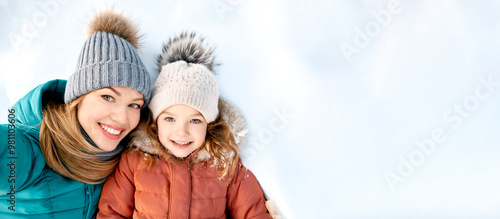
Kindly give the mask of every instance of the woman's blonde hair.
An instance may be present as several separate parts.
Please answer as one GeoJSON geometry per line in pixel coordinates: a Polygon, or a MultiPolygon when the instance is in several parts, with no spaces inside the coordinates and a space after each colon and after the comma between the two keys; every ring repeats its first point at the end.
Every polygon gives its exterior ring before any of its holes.
{"type": "Polygon", "coordinates": [[[44,109],[42,110],[43,118],[40,131],[40,148],[48,165],[54,170],[62,175],[78,181],[90,184],[98,184],[103,183],[112,172],[119,160],[119,155],[109,159],[106,159],[98,153],[104,151],[90,144],[83,135],[77,117],[77,106],[83,99],[87,95],[83,95],[69,104],[55,103],[51,102],[45,105],[44,109]]]}
{"type": "MultiPolygon", "coordinates": [[[[193,153],[194,157],[199,150],[204,149],[208,152],[213,159],[220,174],[219,179],[227,176],[231,179],[238,164],[238,154],[236,141],[229,125],[225,120],[218,116],[216,120],[208,124],[206,137],[204,142],[200,148],[193,153]]],[[[131,147],[131,152],[143,154],[145,157],[142,163],[146,168],[150,168],[156,165],[159,158],[160,159],[171,160],[176,159],[175,156],[168,152],[167,148],[162,145],[159,141],[156,122],[151,119],[151,115],[146,121],[141,121],[137,129],[145,133],[151,142],[149,143],[153,148],[154,154],[144,152],[143,149],[136,147],[131,147]]],[[[197,160],[193,157],[190,157],[188,161],[191,165],[197,160]]],[[[134,136],[139,138],[143,138],[146,136],[134,136]]]]}

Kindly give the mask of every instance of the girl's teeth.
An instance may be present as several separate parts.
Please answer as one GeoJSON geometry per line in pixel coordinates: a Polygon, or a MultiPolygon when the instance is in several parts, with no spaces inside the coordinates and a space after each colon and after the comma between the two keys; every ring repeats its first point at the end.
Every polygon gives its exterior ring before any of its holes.
{"type": "Polygon", "coordinates": [[[182,146],[188,145],[190,142],[187,142],[183,143],[174,141],[174,143],[175,143],[182,146]]]}
{"type": "Polygon", "coordinates": [[[118,130],[113,129],[108,127],[101,124],[101,127],[108,133],[112,135],[116,135],[120,134],[120,131],[118,130]]]}

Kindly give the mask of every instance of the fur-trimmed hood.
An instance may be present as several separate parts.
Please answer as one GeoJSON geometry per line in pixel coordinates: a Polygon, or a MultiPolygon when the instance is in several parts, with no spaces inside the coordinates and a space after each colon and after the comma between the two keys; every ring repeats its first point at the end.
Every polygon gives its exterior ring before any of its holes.
{"type": "MultiPolygon", "coordinates": [[[[236,145],[235,146],[237,150],[239,149],[242,144],[246,139],[248,135],[248,130],[245,126],[245,122],[243,117],[236,108],[236,107],[227,102],[223,98],[219,98],[218,104],[219,114],[220,117],[227,122],[234,136],[236,145]]],[[[132,139],[129,146],[137,148],[141,151],[148,154],[153,155],[161,155],[160,151],[154,147],[154,140],[152,140],[150,135],[148,135],[146,125],[140,125],[131,135],[132,139]]],[[[195,162],[205,161],[211,158],[210,154],[202,147],[197,153],[195,158],[195,162]]]]}

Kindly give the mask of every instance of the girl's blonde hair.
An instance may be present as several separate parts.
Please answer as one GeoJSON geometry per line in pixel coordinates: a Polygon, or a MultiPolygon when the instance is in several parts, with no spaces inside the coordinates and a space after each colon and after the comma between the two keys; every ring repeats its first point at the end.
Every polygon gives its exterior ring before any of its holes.
{"type": "MultiPolygon", "coordinates": [[[[213,159],[220,174],[219,179],[227,176],[231,179],[238,164],[238,160],[239,158],[234,135],[229,125],[225,120],[218,116],[215,121],[208,124],[206,137],[204,142],[201,147],[192,153],[197,153],[199,150],[204,149],[208,152],[213,159]]],[[[151,142],[149,143],[153,148],[154,154],[146,153],[138,147],[131,147],[131,152],[143,154],[145,157],[142,163],[146,168],[150,168],[156,165],[159,159],[164,159],[168,161],[176,158],[159,142],[157,127],[156,122],[154,122],[150,115],[147,121],[141,121],[137,129],[145,132],[151,142]]],[[[188,162],[191,166],[197,160],[194,158],[189,158],[188,162]]],[[[144,138],[144,136],[134,136],[138,138],[144,138]]]]}
{"type": "Polygon", "coordinates": [[[104,157],[99,155],[102,150],[90,144],[83,135],[77,117],[77,106],[83,99],[87,95],[83,95],[69,104],[55,103],[51,102],[46,105],[42,111],[43,117],[40,130],[40,148],[48,165],[54,170],[62,175],[78,181],[90,184],[99,184],[104,182],[114,169],[119,160],[119,156],[107,159],[103,159],[104,157]]]}

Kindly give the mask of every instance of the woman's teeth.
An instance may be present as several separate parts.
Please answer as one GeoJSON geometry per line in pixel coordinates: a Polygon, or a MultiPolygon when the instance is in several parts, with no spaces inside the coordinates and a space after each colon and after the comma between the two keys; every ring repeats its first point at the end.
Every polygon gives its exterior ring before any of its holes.
{"type": "Polygon", "coordinates": [[[121,131],[113,129],[102,124],[99,125],[103,128],[101,129],[105,130],[108,133],[112,135],[119,135],[121,131]]]}

